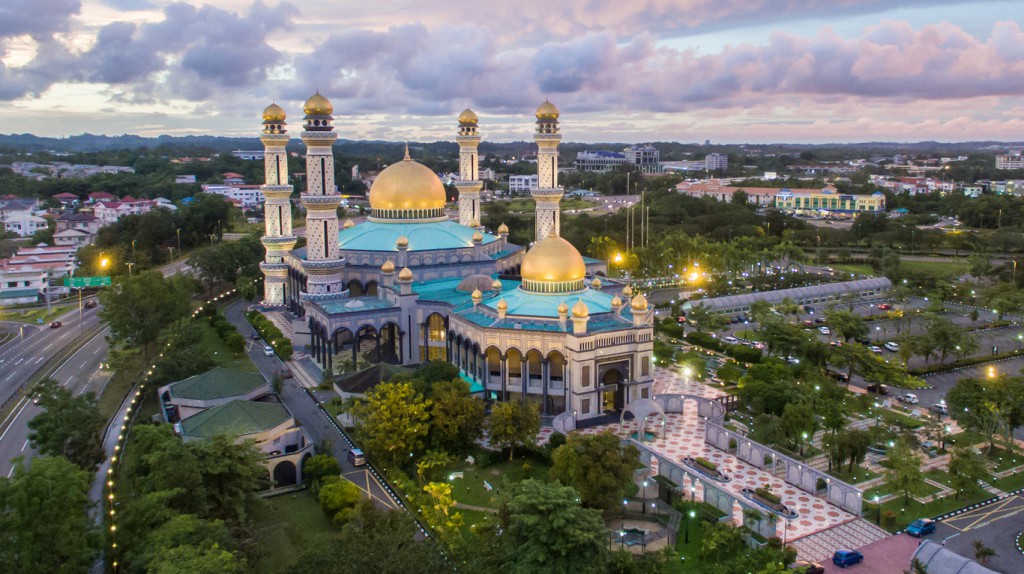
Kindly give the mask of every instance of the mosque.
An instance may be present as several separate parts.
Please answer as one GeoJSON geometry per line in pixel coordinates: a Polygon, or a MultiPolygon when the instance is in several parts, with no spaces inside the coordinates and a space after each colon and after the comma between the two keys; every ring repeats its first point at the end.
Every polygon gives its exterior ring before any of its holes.
{"type": "Polygon", "coordinates": [[[318,92],[305,102],[302,140],[306,148],[306,190],[300,197],[306,212],[306,246],[297,249],[292,227],[286,149],[288,139],[285,110],[273,103],[264,110],[261,139],[265,147],[265,260],[260,267],[265,276],[264,307],[285,309],[309,322],[311,357],[325,370],[363,357],[371,361],[408,365],[439,359],[456,364],[474,392],[490,400],[522,399],[536,402],[547,419],[562,417],[582,420],[620,411],[632,400],[652,397],[653,309],[642,294],[634,294],[629,286],[603,281],[605,262],[585,258],[560,235],[560,201],[564,192],[558,185],[559,110],[548,101],[537,107],[535,132],[539,186],[532,194],[536,204],[535,240],[530,249],[509,243],[506,225],[489,234],[480,224],[482,182],[478,180],[478,116],[469,108],[459,115],[460,176],[457,220],[446,213],[446,193],[438,175],[409,156],[381,171],[369,190],[370,213],[364,222],[341,221],[336,212],[341,200],[334,183],[332,104],[318,92]]]}

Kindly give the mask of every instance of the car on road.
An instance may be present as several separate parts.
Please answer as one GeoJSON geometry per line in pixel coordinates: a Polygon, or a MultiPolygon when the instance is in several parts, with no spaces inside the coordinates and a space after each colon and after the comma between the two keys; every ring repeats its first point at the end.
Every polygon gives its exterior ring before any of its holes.
{"type": "Polygon", "coordinates": [[[274,348],[268,345],[267,345],[265,346],[264,347],[264,355],[270,357],[274,356],[275,354],[274,348]]]}
{"type": "Polygon", "coordinates": [[[864,558],[863,554],[858,551],[854,550],[841,549],[835,551],[832,560],[834,564],[843,568],[862,562],[864,558]]]}
{"type": "Polygon", "coordinates": [[[84,303],[84,308],[89,309],[95,308],[98,304],[96,300],[89,300],[84,303]]]}
{"type": "Polygon", "coordinates": [[[897,352],[900,350],[900,346],[898,343],[890,341],[884,344],[884,348],[892,352],[897,352]]]}
{"type": "Polygon", "coordinates": [[[855,338],[855,342],[863,345],[867,345],[870,344],[870,340],[866,337],[860,336],[862,337],[857,337],[855,338]]]}
{"type": "Polygon", "coordinates": [[[831,335],[831,332],[828,326],[822,326],[818,328],[819,333],[823,335],[831,335]]]}
{"type": "Polygon", "coordinates": [[[261,337],[259,333],[258,332],[254,332],[250,335],[250,339],[254,341],[259,340],[261,337]]]}
{"type": "Polygon", "coordinates": [[[824,317],[819,317],[813,320],[817,324],[822,324],[826,323],[827,319],[824,317]]]}
{"type": "Polygon", "coordinates": [[[804,328],[809,328],[814,326],[814,322],[811,320],[804,320],[802,324],[804,328]]]}
{"type": "Polygon", "coordinates": [[[731,336],[727,336],[722,339],[723,343],[732,344],[736,344],[739,340],[735,337],[731,336]]]}
{"type": "Polygon", "coordinates": [[[872,345],[868,347],[869,351],[870,351],[876,354],[881,354],[883,349],[882,348],[877,346],[878,345],[872,345]]]}
{"type": "Polygon", "coordinates": [[[886,384],[881,384],[871,383],[866,386],[866,390],[871,393],[875,393],[881,395],[888,395],[888,388],[886,384]]]}
{"type": "Polygon", "coordinates": [[[883,311],[890,310],[892,309],[892,305],[887,303],[883,303],[878,305],[878,309],[883,311]]]}
{"type": "Polygon", "coordinates": [[[791,568],[792,570],[806,574],[824,574],[824,568],[820,564],[803,560],[798,560],[791,568]]]}
{"type": "Polygon", "coordinates": [[[935,532],[936,526],[935,521],[930,519],[922,518],[916,520],[909,525],[906,530],[906,533],[912,536],[920,538],[925,535],[935,532]]]}
{"type": "Polygon", "coordinates": [[[348,452],[347,457],[348,462],[357,467],[366,465],[366,459],[364,453],[359,449],[353,448],[348,452]]]}
{"type": "Polygon", "coordinates": [[[63,326],[62,322],[58,320],[51,322],[49,326],[51,329],[55,329],[59,328],[63,326]]]}
{"type": "Polygon", "coordinates": [[[943,415],[949,415],[948,407],[944,401],[930,406],[930,410],[938,414],[943,415]]]}
{"type": "Polygon", "coordinates": [[[920,402],[918,396],[912,393],[906,393],[896,398],[901,401],[910,404],[917,404],[920,402]]]}
{"type": "Polygon", "coordinates": [[[279,372],[282,379],[292,378],[293,374],[290,368],[284,365],[279,372]]]}

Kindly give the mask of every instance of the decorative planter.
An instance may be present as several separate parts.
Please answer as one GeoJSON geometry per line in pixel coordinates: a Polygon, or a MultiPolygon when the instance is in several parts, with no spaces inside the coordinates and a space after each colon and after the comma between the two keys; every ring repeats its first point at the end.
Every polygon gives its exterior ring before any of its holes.
{"type": "Polygon", "coordinates": [[[797,513],[780,502],[775,502],[767,499],[758,494],[753,490],[745,488],[740,491],[744,497],[765,509],[781,517],[791,519],[798,517],[797,513]]]}
{"type": "Polygon", "coordinates": [[[713,470],[706,467],[697,462],[693,457],[687,457],[683,459],[684,464],[701,475],[711,480],[722,483],[726,483],[731,481],[731,478],[720,471],[716,469],[713,470]]]}

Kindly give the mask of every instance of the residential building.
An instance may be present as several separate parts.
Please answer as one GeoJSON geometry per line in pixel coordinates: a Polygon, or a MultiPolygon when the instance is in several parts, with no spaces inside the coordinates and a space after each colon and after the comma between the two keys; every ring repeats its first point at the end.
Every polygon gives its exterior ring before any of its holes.
{"type": "Polygon", "coordinates": [[[68,211],[56,218],[56,230],[54,236],[54,243],[59,246],[72,246],[77,247],[93,243],[101,225],[99,219],[91,213],[77,213],[68,211]]]}
{"type": "Polygon", "coordinates": [[[245,160],[264,160],[264,150],[235,150],[230,153],[235,157],[245,160]]]}
{"type": "Polygon", "coordinates": [[[37,302],[47,286],[48,269],[42,266],[34,265],[21,265],[13,264],[7,259],[0,259],[0,307],[32,303],[37,302]]]}
{"type": "Polygon", "coordinates": [[[127,196],[125,197],[130,201],[100,201],[93,206],[93,213],[102,225],[108,225],[116,222],[122,217],[129,215],[138,215],[149,212],[154,206],[153,202],[149,200],[136,200],[127,196]]]}
{"type": "Polygon", "coordinates": [[[705,167],[708,171],[725,170],[728,168],[728,157],[726,154],[714,153],[710,153],[705,157],[704,164],[705,162],[705,167]]]}
{"type": "Polygon", "coordinates": [[[881,192],[876,192],[870,195],[839,194],[834,187],[829,186],[824,189],[816,191],[804,190],[793,191],[789,189],[783,189],[775,197],[775,207],[780,210],[799,213],[826,213],[834,215],[853,216],[859,213],[885,213],[885,195],[881,192]]]}
{"type": "Polygon", "coordinates": [[[725,186],[717,179],[700,181],[684,181],[677,185],[677,192],[693,197],[709,197],[718,201],[731,202],[734,194],[739,191],[746,193],[748,203],[759,207],[774,206],[775,198],[782,190],[778,188],[762,187],[747,187],[725,186]]]}
{"type": "Polygon", "coordinates": [[[1019,154],[1014,154],[996,155],[995,164],[996,169],[1007,170],[1024,169],[1024,154],[1017,153],[1019,154]]]}
{"type": "Polygon", "coordinates": [[[265,200],[264,194],[261,190],[259,185],[247,185],[241,184],[229,185],[210,184],[202,186],[203,191],[207,193],[221,195],[233,200],[238,201],[243,208],[252,208],[261,205],[265,200]]]}
{"type": "Polygon", "coordinates": [[[175,179],[175,184],[193,184],[197,182],[196,175],[178,175],[175,179]]]}
{"type": "Polygon", "coordinates": [[[238,185],[245,184],[244,176],[240,174],[232,172],[226,172],[221,175],[224,185],[238,185]]]}
{"type": "Polygon", "coordinates": [[[648,143],[641,145],[635,145],[625,149],[623,153],[628,163],[642,173],[660,173],[664,171],[660,162],[660,153],[658,149],[648,143]]]}
{"type": "Polygon", "coordinates": [[[514,194],[517,193],[527,193],[538,189],[539,183],[538,175],[535,174],[531,175],[509,175],[509,192],[514,194]]]}

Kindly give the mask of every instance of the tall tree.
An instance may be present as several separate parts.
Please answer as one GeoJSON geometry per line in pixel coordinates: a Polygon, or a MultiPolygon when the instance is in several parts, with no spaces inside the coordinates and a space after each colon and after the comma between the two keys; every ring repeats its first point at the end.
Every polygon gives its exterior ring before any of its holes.
{"type": "Polygon", "coordinates": [[[515,448],[534,444],[540,429],[540,420],[539,409],[535,403],[513,400],[498,403],[493,407],[491,415],[486,424],[486,430],[490,444],[509,449],[509,460],[513,459],[515,448]]]}
{"type": "Polygon", "coordinates": [[[841,337],[847,342],[858,337],[865,337],[868,333],[868,328],[863,317],[850,311],[838,310],[826,312],[826,323],[837,335],[841,337]]]}
{"type": "Polygon", "coordinates": [[[978,481],[987,476],[988,472],[984,459],[972,449],[961,447],[954,449],[949,460],[948,469],[950,477],[950,486],[954,489],[956,499],[974,491],[978,488],[978,481]]]}
{"type": "Polygon", "coordinates": [[[0,478],[0,571],[13,574],[76,574],[87,571],[96,558],[101,540],[95,524],[89,514],[91,504],[88,494],[92,473],[81,469],[63,458],[46,456],[34,458],[30,469],[26,470],[19,459],[15,464],[12,478],[0,478]]]}
{"type": "Polygon", "coordinates": [[[62,456],[85,470],[93,471],[105,456],[102,444],[102,434],[106,421],[97,406],[95,395],[91,391],[75,398],[70,391],[51,379],[45,379],[37,386],[37,394],[43,411],[27,424],[31,432],[29,436],[32,446],[44,455],[62,456]]]}
{"type": "Polygon", "coordinates": [[[605,558],[605,527],[599,511],[583,508],[577,501],[577,492],[571,487],[529,479],[518,484],[510,498],[504,502],[499,514],[508,544],[513,549],[507,568],[510,573],[519,574],[577,572],[601,572],[605,558]]]}
{"type": "Polygon", "coordinates": [[[894,447],[889,449],[887,458],[892,466],[886,477],[887,482],[895,489],[903,493],[905,503],[909,503],[911,494],[917,491],[924,482],[924,477],[921,467],[922,459],[915,454],[907,442],[903,438],[896,440],[894,447]]]}
{"type": "Polygon", "coordinates": [[[990,393],[987,383],[975,378],[960,379],[946,394],[946,399],[949,409],[950,415],[962,428],[983,434],[989,441],[988,451],[995,435],[1002,423],[994,398],[995,392],[990,393]]]}
{"type": "Polygon", "coordinates": [[[552,454],[552,465],[549,476],[554,479],[574,488],[579,492],[582,504],[587,507],[600,509],[607,513],[617,510],[627,489],[632,483],[639,453],[633,445],[623,446],[618,436],[609,430],[595,435],[571,434],[564,445],[559,446],[552,454]]]}
{"type": "Polygon", "coordinates": [[[433,446],[452,452],[462,452],[471,447],[481,435],[484,416],[483,402],[471,395],[469,384],[460,379],[447,380],[433,384],[430,431],[430,441],[433,446]]]}
{"type": "Polygon", "coordinates": [[[385,464],[393,465],[416,450],[421,448],[429,430],[429,412],[432,402],[423,398],[409,382],[390,382],[380,384],[366,394],[366,400],[355,408],[355,413],[358,419],[358,429],[371,455],[380,457],[385,464]]]}
{"type": "Polygon", "coordinates": [[[109,323],[112,339],[122,346],[143,348],[147,359],[151,352],[150,345],[155,342],[163,327],[190,313],[191,280],[181,274],[166,279],[158,271],[148,271],[133,276],[121,277],[115,285],[101,291],[99,296],[103,307],[100,313],[101,318],[109,323]]]}

